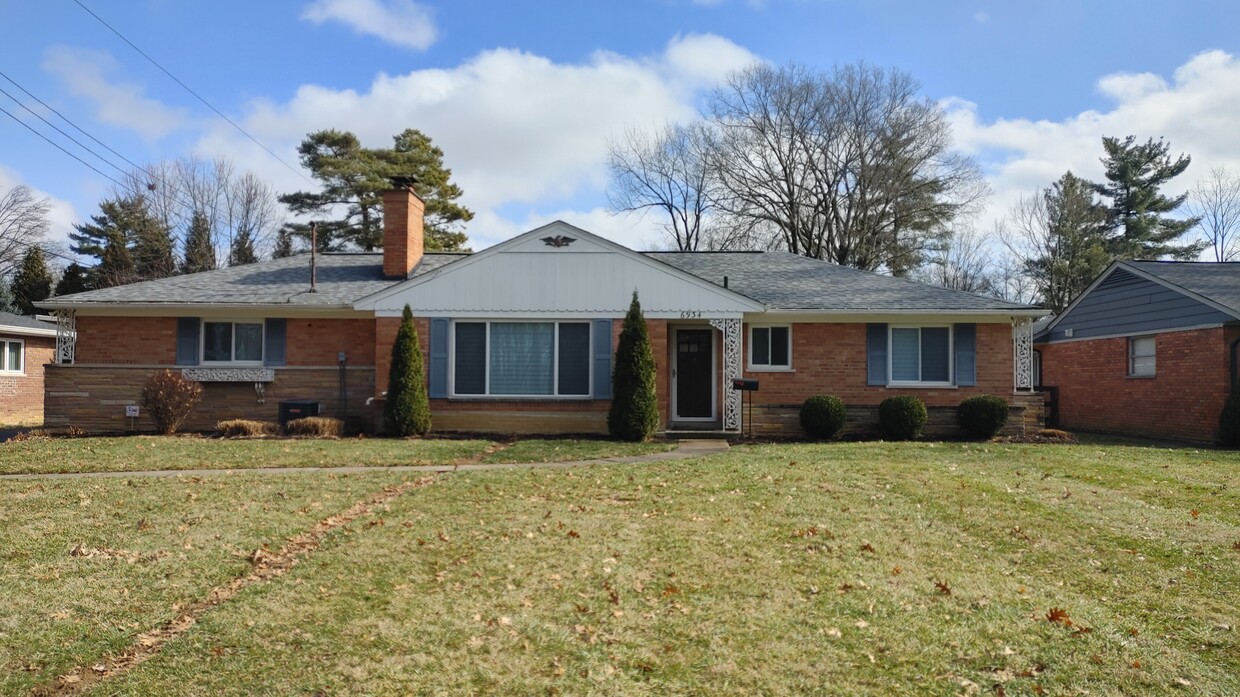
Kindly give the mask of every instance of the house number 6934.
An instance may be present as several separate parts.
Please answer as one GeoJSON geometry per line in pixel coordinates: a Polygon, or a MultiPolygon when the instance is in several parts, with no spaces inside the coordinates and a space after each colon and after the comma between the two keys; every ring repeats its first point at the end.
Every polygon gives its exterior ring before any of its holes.
{"type": "Polygon", "coordinates": [[[700,319],[702,316],[702,311],[683,311],[679,314],[681,319],[700,319]]]}

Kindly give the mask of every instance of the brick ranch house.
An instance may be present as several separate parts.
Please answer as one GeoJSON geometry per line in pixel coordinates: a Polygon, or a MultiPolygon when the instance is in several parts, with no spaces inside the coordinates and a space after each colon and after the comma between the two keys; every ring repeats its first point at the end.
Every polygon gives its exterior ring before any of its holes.
{"type": "Polygon", "coordinates": [[[44,366],[53,362],[56,345],[56,330],[54,326],[31,317],[0,312],[0,425],[22,425],[42,423],[44,414],[44,366]]]}
{"type": "Polygon", "coordinates": [[[1209,442],[1217,438],[1218,418],[1231,385],[1237,381],[1237,347],[1240,340],[1240,263],[1150,261],[1114,263],[1034,338],[1041,362],[1041,383],[1055,394],[1059,424],[1066,428],[1209,442]]]}
{"type": "Polygon", "coordinates": [[[799,433],[798,405],[811,394],[837,394],[850,406],[850,429],[873,429],[877,403],[891,394],[916,393],[932,408],[931,434],[950,435],[955,428],[954,408],[967,396],[984,393],[1002,395],[1015,406],[1012,428],[1022,429],[1025,407],[1041,400],[1015,388],[1032,386],[1031,320],[1039,309],[837,266],[785,253],[639,253],[562,222],[552,223],[475,254],[423,253],[422,202],[407,189],[386,192],[383,253],[305,255],[55,298],[42,303],[77,330],[72,362],[47,369],[47,426],[103,431],[151,428],[149,420],[125,418],[125,406],[138,403],[142,383],[155,371],[171,368],[203,383],[207,394],[186,427],[206,431],[225,418],[276,419],[280,401],[319,401],[323,413],[377,425],[401,309],[408,303],[417,318],[436,430],[523,433],[605,433],[612,358],[632,292],[638,290],[653,344],[663,427],[737,432],[742,426],[741,397],[730,381],[740,375],[761,381],[753,397],[754,434],[799,433]]]}

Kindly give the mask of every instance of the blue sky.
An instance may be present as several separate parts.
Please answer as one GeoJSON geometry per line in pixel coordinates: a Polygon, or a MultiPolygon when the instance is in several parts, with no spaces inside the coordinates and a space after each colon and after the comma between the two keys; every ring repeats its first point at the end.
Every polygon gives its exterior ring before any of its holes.
{"type": "MultiPolygon", "coordinates": [[[[652,221],[610,216],[605,212],[605,140],[623,130],[689,118],[702,97],[731,70],[754,60],[828,67],[860,60],[909,72],[950,112],[959,149],[978,156],[995,192],[979,226],[998,218],[1016,196],[1043,188],[1066,169],[1097,177],[1101,134],[1164,138],[1196,159],[1182,185],[1220,165],[1240,171],[1240,2],[957,2],[826,0],[630,0],[626,2],[485,2],[481,0],[279,0],[267,1],[81,0],[126,36],[291,164],[297,143],[308,131],[332,126],[357,132],[367,144],[380,146],[405,127],[422,128],[442,147],[478,217],[467,231],[478,248],[557,217],[641,248],[660,242],[652,221]]],[[[70,0],[0,4],[7,39],[0,49],[0,70],[134,162],[223,154],[287,191],[307,183],[251,144],[70,0]]],[[[93,212],[112,184],[64,155],[0,113],[0,188],[26,182],[55,201],[54,238],[93,212]]],[[[17,114],[21,108],[0,94],[0,106],[17,114]]],[[[25,99],[1,78],[0,87],[25,99]]]]}

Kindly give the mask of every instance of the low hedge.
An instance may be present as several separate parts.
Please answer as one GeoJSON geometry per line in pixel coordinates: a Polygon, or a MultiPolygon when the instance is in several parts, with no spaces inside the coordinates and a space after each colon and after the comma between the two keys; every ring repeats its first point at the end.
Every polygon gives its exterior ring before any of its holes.
{"type": "Polygon", "coordinates": [[[846,416],[846,407],[840,398],[828,395],[811,396],[803,402],[800,411],[800,423],[807,436],[815,439],[826,440],[835,436],[845,424],[846,416]]]}
{"type": "Polygon", "coordinates": [[[884,440],[914,440],[919,437],[928,419],[928,415],[924,402],[913,395],[902,395],[887,398],[881,402],[878,409],[879,419],[879,430],[884,440]]]}
{"type": "Polygon", "coordinates": [[[958,407],[959,424],[971,438],[982,440],[988,440],[996,436],[1006,424],[1009,416],[1009,407],[1005,400],[999,397],[990,395],[977,395],[964,400],[958,407]]]}

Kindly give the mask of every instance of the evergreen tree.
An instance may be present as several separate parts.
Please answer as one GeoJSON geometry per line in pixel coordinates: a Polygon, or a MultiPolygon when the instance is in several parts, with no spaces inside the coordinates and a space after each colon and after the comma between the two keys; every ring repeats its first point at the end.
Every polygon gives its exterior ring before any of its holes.
{"type": "MultiPolygon", "coordinates": [[[[383,239],[382,210],[382,192],[392,187],[394,178],[412,179],[414,191],[425,201],[425,244],[427,250],[460,250],[466,239],[460,227],[473,217],[473,212],[455,202],[463,192],[450,181],[451,171],[443,166],[443,152],[424,134],[414,129],[408,129],[394,137],[394,148],[382,149],[363,148],[354,133],[331,130],[310,133],[299,147],[301,162],[322,185],[320,192],[295,192],[279,197],[295,214],[328,214],[343,207],[343,218],[321,222],[318,233],[323,249],[338,249],[349,242],[369,252],[381,247],[383,239]]],[[[308,237],[307,224],[293,224],[299,236],[308,237]]]]}
{"type": "Polygon", "coordinates": [[[384,407],[385,430],[390,435],[401,437],[426,434],[431,428],[431,414],[424,376],[423,361],[417,332],[410,307],[405,305],[400,326],[392,350],[388,389],[384,407]]]}
{"type": "Polygon", "coordinates": [[[0,277],[0,312],[5,312],[15,314],[19,313],[14,303],[8,284],[3,277],[0,277]]]}
{"type": "Polygon", "coordinates": [[[292,256],[296,253],[294,245],[294,238],[296,233],[292,226],[286,224],[279,229],[277,233],[276,242],[272,257],[277,259],[292,256]]]}
{"type": "Polygon", "coordinates": [[[1042,302],[1057,314],[1077,296],[1107,267],[1111,260],[1106,249],[1107,208],[1095,200],[1091,184],[1069,172],[1042,193],[1044,207],[1039,212],[1045,216],[1045,222],[1038,228],[1045,231],[1045,236],[1038,240],[1038,256],[1027,261],[1026,272],[1036,281],[1042,302]]]}
{"type": "Polygon", "coordinates": [[[105,288],[128,284],[141,280],[137,275],[135,264],[122,234],[118,231],[112,234],[103,249],[101,262],[94,269],[93,285],[97,288],[105,288]]]}
{"type": "Polygon", "coordinates": [[[92,290],[93,288],[90,270],[73,261],[65,268],[60,280],[55,287],[54,296],[62,296],[92,290]]]}
{"type": "Polygon", "coordinates": [[[232,241],[230,249],[229,266],[237,266],[255,263],[258,259],[254,247],[254,241],[249,229],[242,229],[232,241]]]}
{"type": "Polygon", "coordinates": [[[49,298],[52,288],[52,277],[41,248],[31,246],[26,253],[12,281],[11,294],[19,314],[32,315],[38,311],[33,303],[49,298]]]}
{"type": "Polygon", "coordinates": [[[608,416],[608,430],[613,438],[628,441],[643,441],[652,436],[657,429],[659,416],[656,389],[656,370],[646,322],[642,313],[637,292],[634,291],[630,307],[624,321],[616,352],[612,378],[612,399],[608,416]]]}
{"type": "Polygon", "coordinates": [[[150,280],[170,277],[178,272],[174,250],[174,243],[171,229],[151,213],[144,201],[141,206],[134,208],[128,235],[135,270],[136,280],[150,280]]]}
{"type": "Polygon", "coordinates": [[[184,260],[180,271],[187,274],[216,269],[216,253],[209,221],[205,214],[198,210],[192,216],[190,225],[185,242],[184,260]]]}
{"type": "Polygon", "coordinates": [[[1177,197],[1169,197],[1160,192],[1161,187],[1185,171],[1192,159],[1182,154],[1173,161],[1168,154],[1169,144],[1160,139],[1137,144],[1133,135],[1121,140],[1111,137],[1103,138],[1106,183],[1093,183],[1093,191],[1110,200],[1107,224],[1109,252],[1113,258],[1125,260],[1157,260],[1168,256],[1180,260],[1196,260],[1205,246],[1204,242],[1175,244],[1198,223],[1198,218],[1178,219],[1167,217],[1182,205],[1187,197],[1187,193],[1177,197]]]}

